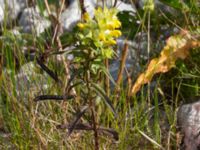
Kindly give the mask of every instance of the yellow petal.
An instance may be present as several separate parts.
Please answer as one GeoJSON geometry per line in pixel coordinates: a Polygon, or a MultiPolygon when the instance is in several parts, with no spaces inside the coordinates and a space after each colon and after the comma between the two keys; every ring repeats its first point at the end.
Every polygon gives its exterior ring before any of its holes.
{"type": "Polygon", "coordinates": [[[113,24],[115,28],[117,28],[121,27],[121,23],[118,19],[114,19],[116,20],[113,20],[113,24]]]}
{"type": "Polygon", "coordinates": [[[84,29],[85,28],[85,24],[81,23],[78,23],[77,25],[80,29],[84,29]]]}
{"type": "Polygon", "coordinates": [[[83,19],[86,21],[90,20],[90,17],[88,13],[86,12],[85,14],[84,12],[83,19]]]}
{"type": "Polygon", "coordinates": [[[98,35],[99,40],[104,41],[105,41],[105,34],[101,33],[98,35]]]}
{"type": "Polygon", "coordinates": [[[105,41],[105,44],[110,45],[116,45],[116,41],[112,39],[111,39],[107,41],[105,41]]]}
{"type": "Polygon", "coordinates": [[[121,36],[121,32],[118,30],[115,30],[111,31],[110,35],[114,37],[118,37],[121,36]]]}

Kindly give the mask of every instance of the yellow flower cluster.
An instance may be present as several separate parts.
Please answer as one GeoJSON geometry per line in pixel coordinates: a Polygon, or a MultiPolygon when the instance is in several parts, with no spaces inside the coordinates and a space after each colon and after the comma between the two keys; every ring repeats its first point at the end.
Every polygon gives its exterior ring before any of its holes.
{"type": "Polygon", "coordinates": [[[112,56],[113,52],[108,52],[110,51],[108,50],[113,51],[110,47],[116,44],[116,37],[117,39],[120,35],[121,37],[121,32],[118,28],[122,27],[121,26],[121,22],[118,19],[116,15],[117,15],[117,10],[114,8],[109,9],[105,7],[104,9],[103,9],[99,7],[99,8],[96,9],[94,15],[94,19],[91,18],[88,13],[85,13],[83,16],[83,20],[82,22],[77,24],[78,27],[80,31],[82,39],[83,41],[83,38],[90,38],[93,42],[96,47],[100,49],[101,49],[103,55],[105,55],[105,57],[109,58],[112,56]]]}

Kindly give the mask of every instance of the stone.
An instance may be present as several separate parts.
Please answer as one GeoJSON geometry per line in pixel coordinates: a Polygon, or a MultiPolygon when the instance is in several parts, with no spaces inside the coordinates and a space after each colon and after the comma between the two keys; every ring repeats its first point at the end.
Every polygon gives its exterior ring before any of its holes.
{"type": "Polygon", "coordinates": [[[32,7],[24,9],[24,11],[23,11],[19,21],[19,24],[22,28],[23,32],[28,33],[34,33],[38,36],[39,35],[43,32],[44,32],[46,28],[50,27],[50,21],[49,21],[40,15],[39,9],[38,7],[34,8],[35,7],[32,7]]]}
{"type": "Polygon", "coordinates": [[[0,0],[0,24],[4,19],[4,0],[0,0]]]}
{"type": "MultiPolygon", "coordinates": [[[[116,7],[119,11],[127,11],[134,12],[135,14],[136,10],[136,9],[134,5],[129,3],[125,3],[120,0],[117,0],[116,7]]],[[[115,0],[107,0],[106,2],[105,0],[105,5],[110,8],[114,6],[115,2],[115,0]]],[[[102,1],[98,1],[98,6],[102,6],[101,7],[103,6],[102,1]]]]}
{"type": "MultiPolygon", "coordinates": [[[[81,12],[80,8],[79,4],[80,5],[78,0],[73,0],[69,2],[71,3],[70,4],[65,11],[61,14],[61,19],[60,17],[61,23],[62,28],[66,31],[72,31],[73,27],[75,26],[77,22],[81,20],[81,12]]],[[[96,0],[88,0],[83,2],[86,2],[84,3],[86,10],[90,15],[91,16],[95,15],[94,14],[95,4],[96,6],[96,0]]]]}
{"type": "Polygon", "coordinates": [[[186,150],[198,150],[200,147],[200,100],[198,101],[190,104],[186,104],[181,106],[180,107],[177,113],[177,124],[180,129],[180,132],[184,135],[183,140],[183,148],[186,150]]]}
{"type": "Polygon", "coordinates": [[[79,8],[79,5],[77,0],[74,0],[74,1],[70,3],[69,7],[64,11],[63,12],[61,15],[61,18],[60,19],[62,28],[66,31],[72,31],[73,28],[76,24],[81,18],[81,12],[79,8]]]}
{"type": "MultiPolygon", "coordinates": [[[[73,27],[75,26],[77,22],[81,20],[81,14],[80,5],[78,0],[71,0],[70,3],[70,5],[64,11],[61,15],[60,19],[62,28],[66,31],[72,31],[73,27]]],[[[103,6],[102,1],[92,0],[86,0],[88,1],[84,1],[84,3],[86,10],[90,15],[92,18],[94,15],[94,9],[99,6],[101,7],[103,6]]],[[[117,3],[116,8],[120,11],[130,11],[135,13],[136,11],[136,10],[135,6],[131,5],[132,4],[127,4],[123,2],[118,0],[117,3]]],[[[108,7],[112,7],[114,3],[114,0],[110,1],[110,0],[105,2],[107,6],[108,7]]]]}
{"type": "Polygon", "coordinates": [[[50,85],[48,82],[48,78],[49,78],[47,74],[46,73],[40,74],[36,73],[36,70],[39,69],[33,62],[29,62],[29,63],[24,64],[20,69],[18,73],[15,75],[16,85],[16,89],[17,95],[19,98],[23,98],[25,100],[30,96],[34,96],[40,92],[44,92],[48,89],[50,85]]]}
{"type": "Polygon", "coordinates": [[[26,4],[26,0],[0,0],[0,23],[2,23],[2,22],[5,18],[4,19],[5,15],[8,15],[7,21],[9,21],[17,19],[17,18],[21,11],[23,11],[24,7],[25,9],[26,4]],[[7,8],[4,7],[7,6],[7,8]],[[7,13],[6,11],[7,9],[7,13]]]}

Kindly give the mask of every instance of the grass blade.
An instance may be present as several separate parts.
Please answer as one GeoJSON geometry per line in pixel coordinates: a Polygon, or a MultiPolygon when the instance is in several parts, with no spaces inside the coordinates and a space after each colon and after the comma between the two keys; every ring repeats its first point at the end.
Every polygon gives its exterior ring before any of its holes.
{"type": "Polygon", "coordinates": [[[99,96],[102,97],[102,98],[105,102],[106,104],[110,109],[113,113],[116,118],[117,116],[117,114],[114,108],[110,99],[106,94],[103,89],[98,86],[97,84],[93,83],[91,83],[92,86],[99,96]]]}

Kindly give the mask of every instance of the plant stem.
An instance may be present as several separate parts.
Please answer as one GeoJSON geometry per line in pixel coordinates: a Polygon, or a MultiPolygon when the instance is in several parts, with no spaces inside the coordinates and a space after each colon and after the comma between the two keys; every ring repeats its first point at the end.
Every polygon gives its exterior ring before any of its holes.
{"type": "Polygon", "coordinates": [[[99,150],[99,141],[98,132],[96,118],[95,106],[93,102],[93,107],[91,109],[92,113],[93,125],[94,134],[95,142],[95,150],[99,150]]]}
{"type": "MultiPolygon", "coordinates": [[[[105,76],[105,85],[106,93],[109,98],[110,95],[110,81],[108,76],[106,74],[105,76]]],[[[109,63],[107,58],[105,61],[105,65],[108,72],[109,70],[109,63]]]]}
{"type": "MultiPolygon", "coordinates": [[[[99,150],[99,143],[98,136],[97,121],[96,117],[95,104],[95,99],[92,98],[92,92],[90,86],[91,88],[90,81],[90,71],[87,71],[86,74],[86,82],[88,91],[87,98],[89,101],[89,105],[91,109],[92,117],[92,121],[94,134],[95,146],[95,150],[99,150]]],[[[87,66],[89,69],[89,62],[90,64],[89,60],[87,66]]]]}

